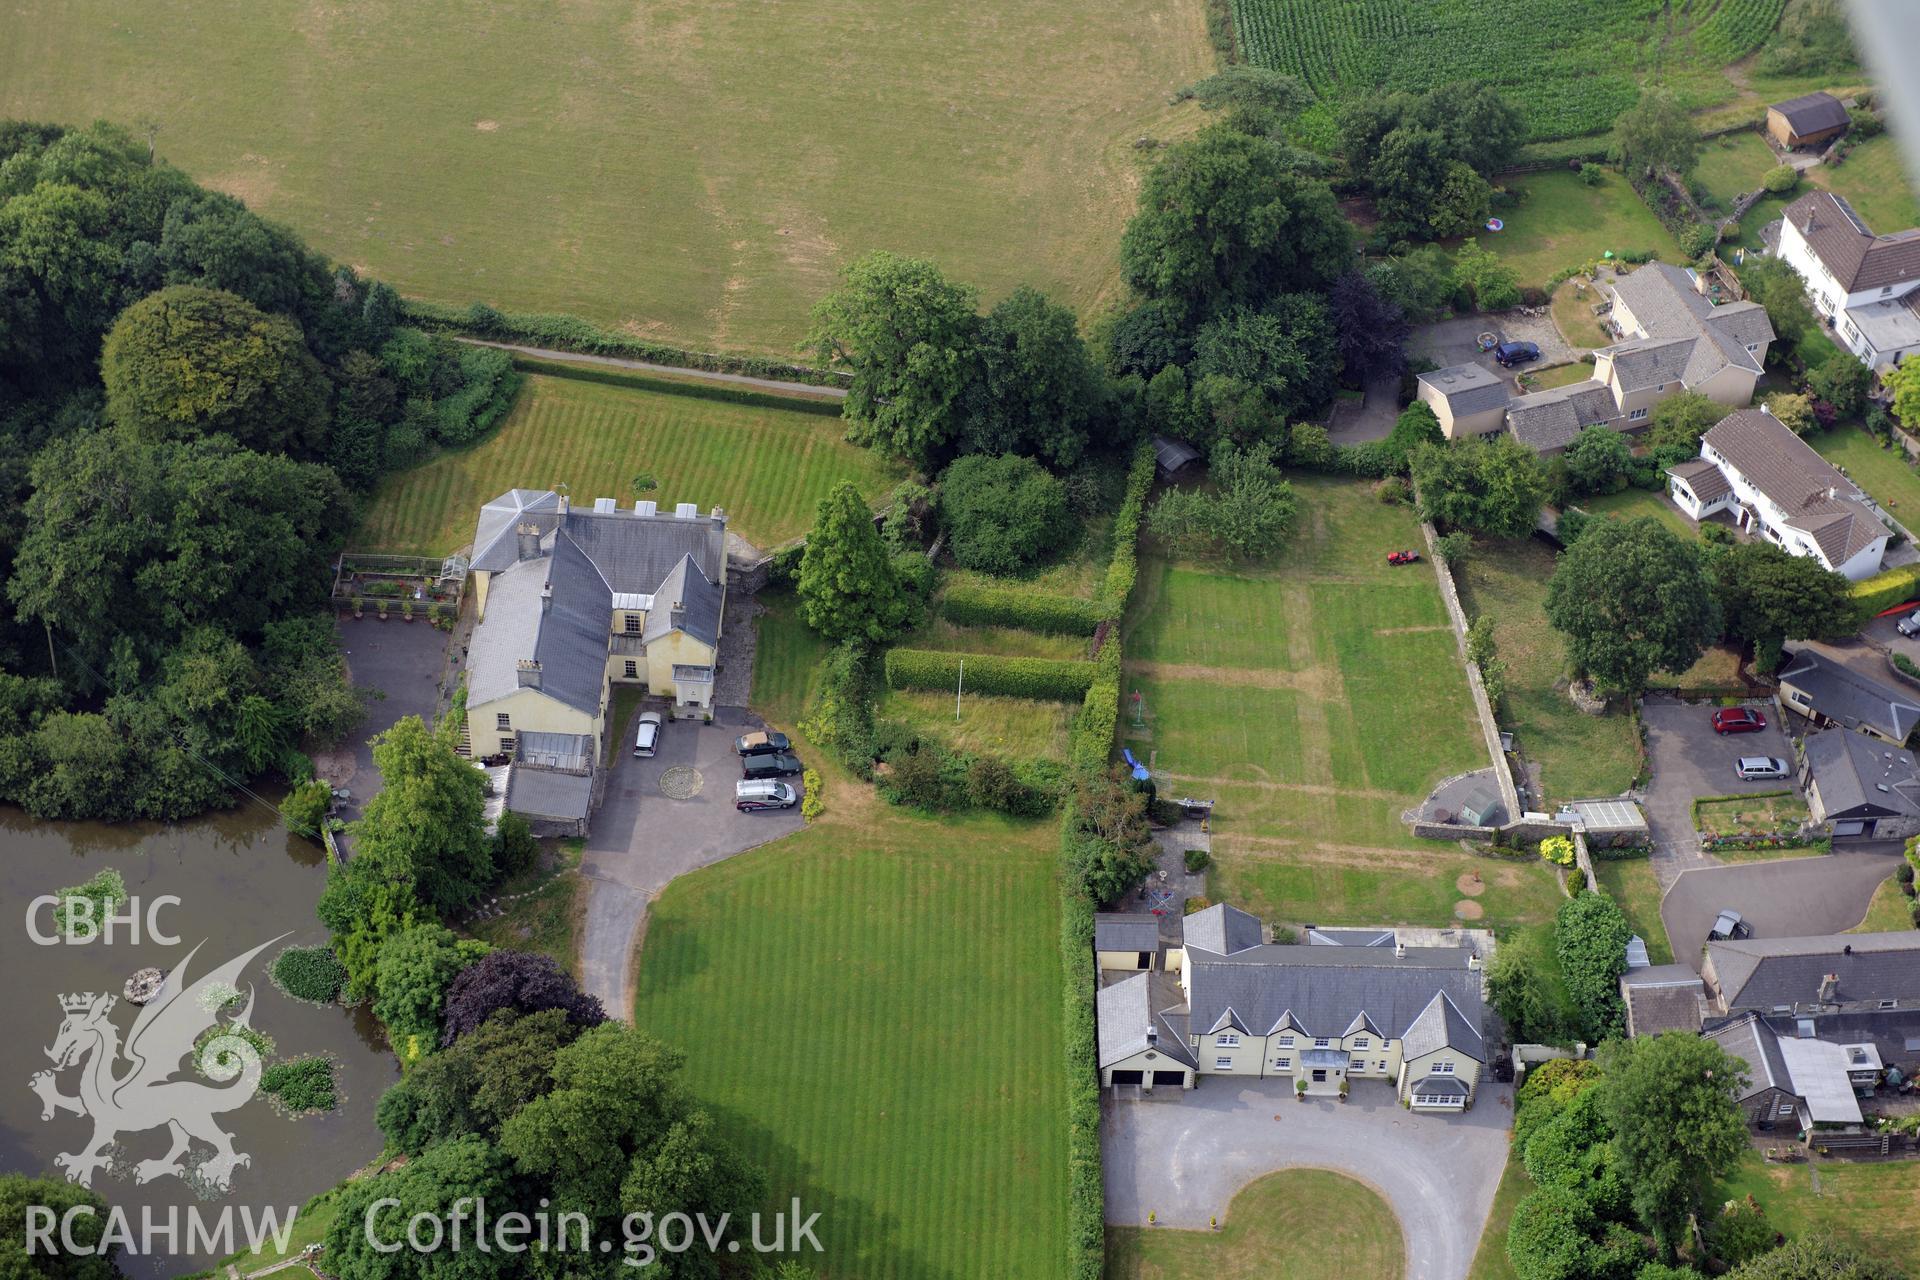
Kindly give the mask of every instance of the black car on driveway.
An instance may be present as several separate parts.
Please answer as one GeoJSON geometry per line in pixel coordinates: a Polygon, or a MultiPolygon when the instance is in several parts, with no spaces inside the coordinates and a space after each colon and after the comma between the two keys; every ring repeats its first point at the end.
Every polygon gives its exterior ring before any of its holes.
{"type": "Polygon", "coordinates": [[[736,739],[736,752],[744,757],[785,752],[791,750],[788,736],[782,733],[763,729],[743,735],[736,739]]]}
{"type": "Polygon", "coordinates": [[[793,755],[786,752],[777,752],[751,755],[742,758],[743,779],[771,779],[799,775],[802,771],[802,763],[793,755]]]}
{"type": "Polygon", "coordinates": [[[1541,355],[1539,347],[1531,342],[1521,341],[1501,342],[1493,351],[1495,360],[1504,367],[1511,367],[1515,365],[1539,359],[1541,355]]]}

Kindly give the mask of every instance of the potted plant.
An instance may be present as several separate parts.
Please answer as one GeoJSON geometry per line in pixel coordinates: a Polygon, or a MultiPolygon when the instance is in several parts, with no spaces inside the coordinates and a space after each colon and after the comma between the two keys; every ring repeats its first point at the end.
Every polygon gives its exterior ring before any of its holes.
{"type": "Polygon", "coordinates": [[[383,597],[377,601],[377,615],[378,619],[384,622],[388,617],[388,601],[383,597]]]}
{"type": "Polygon", "coordinates": [[[410,624],[414,619],[414,605],[412,600],[402,600],[401,605],[401,612],[404,621],[410,624]]]}
{"type": "Polygon", "coordinates": [[[356,596],[353,601],[353,616],[356,620],[361,619],[364,615],[364,601],[360,598],[356,596]]]}
{"type": "Polygon", "coordinates": [[[1339,1084],[1338,1089],[1338,1094],[1340,1099],[1343,1103],[1348,1100],[1349,1088],[1349,1083],[1346,1079],[1342,1079],[1339,1084]]]}
{"type": "Polygon", "coordinates": [[[1308,1086],[1307,1081],[1303,1078],[1295,1080],[1295,1092],[1297,1101],[1305,1102],[1308,1086]]]}

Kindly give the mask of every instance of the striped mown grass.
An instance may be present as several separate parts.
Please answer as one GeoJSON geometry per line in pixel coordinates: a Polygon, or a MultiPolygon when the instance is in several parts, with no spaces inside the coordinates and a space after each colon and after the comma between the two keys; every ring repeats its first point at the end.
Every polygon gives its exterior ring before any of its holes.
{"type": "Polygon", "coordinates": [[[494,434],[471,448],[446,453],[385,481],[370,503],[355,540],[357,548],[395,554],[446,555],[470,542],[480,505],[513,487],[545,489],[564,482],[578,504],[610,496],[626,505],[642,495],[668,508],[683,500],[728,511],[731,528],[764,548],[801,534],[811,524],[817,503],[839,479],[852,479],[872,501],[883,495],[899,474],[898,469],[844,440],[844,423],[838,417],[536,375],[530,377],[510,416],[494,434]],[[644,495],[635,494],[631,481],[640,472],[652,473],[660,487],[644,495]]]}
{"type": "Polygon", "coordinates": [[[1040,1277],[1059,1274],[1064,1252],[1066,1181],[1058,906],[1053,860],[1058,827],[981,818],[930,820],[878,804],[851,782],[835,782],[826,818],[798,835],[674,881],[652,909],[639,971],[636,1023],[688,1052],[684,1081],[719,1115],[724,1130],[770,1178],[769,1206],[817,1213],[824,1254],[801,1259],[838,1280],[921,1280],[960,1275],[1040,1277]]]}

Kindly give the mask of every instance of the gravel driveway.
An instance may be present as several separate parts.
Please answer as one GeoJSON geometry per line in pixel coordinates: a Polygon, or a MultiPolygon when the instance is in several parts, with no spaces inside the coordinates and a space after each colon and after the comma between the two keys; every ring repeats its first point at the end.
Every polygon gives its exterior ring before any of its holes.
{"type": "Polygon", "coordinates": [[[1385,1082],[1355,1082],[1350,1102],[1295,1100],[1287,1081],[1210,1077],[1196,1090],[1139,1100],[1108,1098],[1102,1107],[1107,1219],[1111,1224],[1144,1225],[1151,1210],[1158,1225],[1203,1229],[1211,1216],[1226,1217],[1233,1195],[1261,1175],[1292,1167],[1320,1167],[1349,1175],[1374,1188],[1396,1212],[1406,1240],[1408,1280],[1465,1280],[1508,1156],[1512,1087],[1485,1081],[1473,1110],[1460,1116],[1417,1116],[1402,1109],[1385,1082]]]}
{"type": "MultiPolygon", "coordinates": [[[[741,707],[717,707],[712,726],[687,718],[665,725],[656,757],[632,758],[633,722],[620,726],[615,741],[618,753],[602,808],[594,817],[581,868],[590,885],[579,951],[583,989],[601,1000],[611,1016],[632,1020],[634,951],[642,931],[648,902],[678,876],[797,831],[805,824],[798,808],[744,814],[734,808],[734,785],[742,775],[733,739],[764,723],[741,707]],[[687,799],[670,799],[660,785],[667,770],[691,768],[699,774],[699,791],[687,799]]],[[[786,779],[800,792],[800,778],[786,779]]]]}
{"type": "Polygon", "coordinates": [[[1745,704],[1761,711],[1769,723],[1764,731],[1721,736],[1712,729],[1711,718],[1715,705],[1649,697],[1641,707],[1652,775],[1646,794],[1646,809],[1654,846],[1652,864],[1663,889],[1670,888],[1684,871],[1717,866],[1718,861],[1702,853],[1694,830],[1691,805],[1696,798],[1795,789],[1795,779],[1743,781],[1734,775],[1734,763],[1740,756],[1771,756],[1791,762],[1796,758],[1772,704],[1758,700],[1745,704]]]}
{"type": "Polygon", "coordinates": [[[1416,327],[1408,345],[1409,356],[1427,358],[1442,367],[1478,362],[1520,394],[1512,379],[1514,372],[1543,368],[1576,361],[1580,354],[1561,337],[1550,316],[1528,317],[1511,312],[1494,315],[1473,314],[1416,327]],[[1477,348],[1477,335],[1491,330],[1507,341],[1531,341],[1540,348],[1541,358],[1510,372],[1477,348]]]}

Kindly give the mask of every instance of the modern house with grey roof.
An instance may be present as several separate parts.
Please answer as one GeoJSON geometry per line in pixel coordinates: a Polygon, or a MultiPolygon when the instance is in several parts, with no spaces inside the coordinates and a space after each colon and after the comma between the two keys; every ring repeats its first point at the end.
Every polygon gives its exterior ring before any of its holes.
{"type": "Polygon", "coordinates": [[[478,619],[468,646],[466,750],[475,757],[513,763],[505,794],[507,809],[554,823],[585,823],[595,768],[601,767],[611,684],[637,685],[686,709],[710,709],[726,588],[725,516],[718,508],[704,516],[690,503],[667,515],[646,501],[624,510],[609,498],[581,510],[555,492],[515,489],[486,504],[480,512],[470,561],[478,619]]]}
{"type": "Polygon", "coordinates": [[[1873,369],[1891,365],[1920,350],[1920,228],[1876,235],[1842,196],[1816,189],[1787,206],[1783,216],[1779,256],[1803,278],[1809,298],[1821,315],[1827,318],[1849,350],[1873,369]]]}
{"type": "Polygon", "coordinates": [[[1906,687],[1872,673],[1867,664],[1884,659],[1863,648],[1851,651],[1808,643],[1791,652],[1778,675],[1780,696],[1785,706],[1821,726],[1837,726],[1871,736],[1897,748],[1903,746],[1920,722],[1920,700],[1906,687]]]}
{"type": "Polygon", "coordinates": [[[1310,945],[1270,945],[1258,918],[1223,904],[1184,918],[1181,942],[1166,946],[1164,968],[1151,972],[1103,971],[1098,1005],[1101,1084],[1192,1087],[1211,1075],[1288,1079],[1297,1091],[1325,1095],[1346,1094],[1354,1081],[1388,1084],[1400,1100],[1416,1110],[1459,1111],[1471,1105],[1487,1056],[1482,956],[1470,946],[1409,946],[1393,939],[1392,930],[1316,929],[1310,945]]]}
{"type": "Polygon", "coordinates": [[[1434,409],[1445,438],[1451,440],[1499,432],[1504,427],[1511,393],[1507,383],[1479,364],[1467,363],[1422,373],[1417,376],[1417,399],[1434,409]]]}
{"type": "Polygon", "coordinates": [[[1722,1015],[1753,1011],[1768,1015],[1812,1015],[1910,1010],[1920,1006],[1920,932],[1906,931],[1785,938],[1752,938],[1708,942],[1702,972],[1712,1010],[1722,1015]]]}
{"type": "Polygon", "coordinates": [[[1784,1035],[1760,1015],[1748,1013],[1722,1023],[1703,1033],[1731,1056],[1746,1063],[1747,1081],[1738,1101],[1750,1127],[1759,1132],[1785,1128],[1811,1133],[1816,1127],[1832,1131],[1856,1130],[1864,1122],[1855,1089],[1875,1083],[1882,1063],[1871,1044],[1843,1045],[1812,1036],[1784,1035]]]}
{"type": "Polygon", "coordinates": [[[1836,841],[1906,838],[1920,833],[1920,771],[1916,770],[1913,754],[1904,748],[1842,728],[1829,728],[1805,736],[1800,776],[1813,822],[1826,824],[1830,837],[1836,841]]]}
{"type": "Polygon", "coordinates": [[[1708,430],[1701,439],[1700,457],[1667,470],[1669,494],[1677,506],[1696,521],[1719,512],[1730,513],[1739,527],[1774,543],[1790,553],[1813,558],[1824,567],[1857,582],[1878,572],[1892,531],[1874,500],[1764,408],[1736,411],[1708,430]]]}

